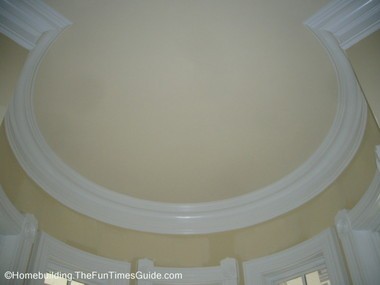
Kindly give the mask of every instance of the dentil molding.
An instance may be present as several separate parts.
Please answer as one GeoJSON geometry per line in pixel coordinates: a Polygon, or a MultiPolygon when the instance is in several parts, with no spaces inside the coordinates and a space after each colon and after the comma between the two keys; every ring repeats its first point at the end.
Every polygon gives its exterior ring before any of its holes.
{"type": "MultiPolygon", "coordinates": [[[[351,20],[363,16],[362,10],[366,5],[358,7],[352,4],[358,1],[334,1],[327,8],[322,10],[304,24],[317,36],[326,50],[335,68],[339,88],[337,112],[332,127],[323,142],[313,155],[293,172],[277,182],[252,193],[229,199],[204,203],[184,204],[164,203],[138,199],[111,191],[86,179],[59,159],[45,141],[38,127],[33,109],[33,87],[39,64],[51,44],[70,22],[55,13],[51,20],[59,19],[55,25],[50,25],[35,42],[20,76],[17,87],[5,119],[5,123],[8,139],[15,155],[20,164],[29,176],[49,194],[69,208],[98,220],[120,227],[149,232],[173,234],[200,234],[224,231],[255,225],[283,214],[305,203],[320,193],[336,179],[350,162],[359,147],[366,126],[367,107],[349,62],[339,43],[341,36],[324,23],[339,22],[343,15],[349,15],[351,20]],[[329,14],[330,8],[335,13],[329,14]]],[[[35,10],[39,10],[41,17],[46,17],[45,12],[51,12],[42,1],[33,0],[28,7],[32,6],[30,13],[36,17],[35,10]]],[[[12,6],[25,8],[25,1],[12,1],[12,6]]],[[[30,10],[24,9],[24,13],[28,14],[30,10]]],[[[363,23],[371,24],[369,19],[363,23]]],[[[0,0],[7,4],[11,1],[0,0]]]]}

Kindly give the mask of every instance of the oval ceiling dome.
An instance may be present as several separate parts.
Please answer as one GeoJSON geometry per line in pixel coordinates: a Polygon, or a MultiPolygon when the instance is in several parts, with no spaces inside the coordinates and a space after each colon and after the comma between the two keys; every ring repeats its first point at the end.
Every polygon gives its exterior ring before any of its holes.
{"type": "MultiPolygon", "coordinates": [[[[33,17],[42,17],[35,24],[40,34],[35,36],[5,121],[9,142],[18,160],[30,177],[49,194],[66,206],[95,219],[121,227],[158,233],[191,234],[211,233],[251,226],[283,214],[305,203],[320,193],[337,178],[354,156],[364,132],[366,120],[366,105],[351,66],[332,31],[331,18],[340,15],[325,9],[311,17],[324,3],[297,1],[189,1],[162,0],[158,1],[66,1],[48,0],[48,4],[65,17],[40,2],[34,3],[33,17]]],[[[332,3],[330,9],[337,9],[332,3]]]]}
{"type": "Polygon", "coordinates": [[[138,198],[164,202],[187,203],[215,201],[246,194],[268,185],[292,172],[312,154],[322,142],[332,124],[336,109],[337,91],[335,74],[328,58],[314,37],[302,24],[311,6],[300,2],[299,12],[289,8],[289,4],[264,1],[86,1],[62,3],[51,1],[73,24],[60,37],[44,58],[37,77],[35,93],[35,108],[41,132],[54,151],[70,166],[87,178],[109,189],[138,198]]]}

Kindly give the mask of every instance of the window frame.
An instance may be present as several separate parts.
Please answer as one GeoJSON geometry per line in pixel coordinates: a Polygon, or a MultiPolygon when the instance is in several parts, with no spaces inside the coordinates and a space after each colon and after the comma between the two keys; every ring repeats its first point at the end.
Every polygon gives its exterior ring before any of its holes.
{"type": "Polygon", "coordinates": [[[272,255],[243,262],[244,279],[246,285],[275,285],[279,282],[282,282],[311,272],[318,269],[323,265],[326,267],[331,284],[349,284],[348,277],[336,234],[333,228],[329,228],[311,239],[310,239],[295,246],[272,255]]]}
{"type": "MultiPolygon", "coordinates": [[[[118,261],[95,255],[70,246],[52,237],[46,233],[42,232],[39,235],[37,245],[34,249],[32,254],[29,272],[40,273],[55,272],[65,274],[72,274],[76,276],[75,272],[77,271],[87,273],[95,272],[102,273],[112,271],[123,273],[129,273],[131,269],[131,263],[124,261],[118,261]]],[[[87,285],[128,285],[130,280],[124,279],[86,279],[74,278],[75,281],[83,282],[87,285]]],[[[35,279],[30,282],[31,285],[42,285],[44,280],[35,279]]]]}

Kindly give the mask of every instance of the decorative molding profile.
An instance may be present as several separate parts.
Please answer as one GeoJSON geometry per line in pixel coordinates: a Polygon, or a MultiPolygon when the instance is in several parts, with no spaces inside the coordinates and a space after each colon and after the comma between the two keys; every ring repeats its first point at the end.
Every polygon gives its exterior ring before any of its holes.
{"type": "Polygon", "coordinates": [[[48,6],[41,0],[0,0],[0,32],[4,34],[26,49],[31,50],[36,47],[38,41],[43,33],[48,31],[60,29],[70,24],[69,21],[61,16],[48,6]]]}
{"type": "Polygon", "coordinates": [[[307,21],[307,25],[311,26],[315,29],[328,31],[331,32],[338,41],[340,46],[344,49],[347,49],[353,45],[366,37],[380,28],[380,0],[337,0],[330,2],[317,13],[317,14],[307,21]]]}
{"type": "Polygon", "coordinates": [[[140,259],[138,262],[138,271],[143,274],[158,273],[163,277],[167,276],[169,278],[165,278],[165,281],[157,279],[145,280],[147,279],[138,279],[137,285],[169,284],[191,284],[195,285],[197,284],[234,285],[238,285],[238,264],[236,260],[232,258],[226,258],[221,261],[219,266],[207,267],[192,267],[186,268],[156,267],[151,259],[140,259]],[[180,277],[174,279],[169,277],[180,277]]]}
{"type": "Polygon", "coordinates": [[[351,223],[353,229],[357,230],[372,231],[380,232],[380,177],[380,173],[378,169],[374,178],[369,188],[355,207],[348,212],[348,217],[351,223]]]}
{"type": "MultiPolygon", "coordinates": [[[[33,244],[36,236],[38,224],[36,219],[31,214],[22,214],[15,208],[6,195],[1,186],[0,187],[0,272],[12,271],[13,272],[26,272],[27,267],[33,244]]],[[[19,279],[15,279],[5,280],[3,274],[0,277],[1,284],[23,284],[23,280],[19,279]]]]}
{"type": "MultiPolygon", "coordinates": [[[[355,207],[349,211],[345,210],[339,211],[335,218],[335,223],[342,246],[347,262],[353,283],[359,285],[377,285],[380,279],[380,214],[380,173],[378,169],[369,188],[355,207]]],[[[378,154],[379,147],[375,150],[378,154]]]]}
{"type": "Polygon", "coordinates": [[[0,234],[5,235],[16,235],[20,233],[24,220],[25,216],[18,211],[11,202],[8,198],[0,184],[0,234]]]}
{"type": "MultiPolygon", "coordinates": [[[[127,274],[125,273],[130,273],[131,265],[129,262],[123,261],[118,261],[94,255],[72,247],[52,237],[45,233],[41,233],[39,236],[37,246],[33,251],[31,259],[31,268],[29,268],[29,272],[37,273],[54,272],[61,275],[71,275],[74,280],[85,282],[87,284],[102,284],[125,285],[129,284],[129,279],[125,278],[118,278],[115,273],[127,274]],[[89,274],[90,278],[83,276],[89,274]],[[97,274],[92,275],[93,271],[97,274]]],[[[30,285],[41,284],[41,280],[34,279],[36,280],[30,280],[30,285]]]]}
{"type": "MultiPolygon", "coordinates": [[[[12,101],[5,119],[6,128],[8,139],[17,159],[28,175],[49,194],[69,208],[98,220],[121,227],[150,232],[172,234],[200,234],[226,231],[254,225],[276,217],[296,208],[319,194],[337,178],[349,163],[359,147],[364,131],[366,123],[367,108],[354,74],[350,65],[333,34],[327,31],[319,24],[328,14],[326,9],[305,23],[318,38],[326,49],[335,68],[339,85],[338,108],[334,122],[325,140],[312,156],[292,173],[273,184],[254,192],[234,198],[206,203],[184,204],[162,203],[138,199],[111,191],[84,178],[59,159],[47,144],[39,130],[33,111],[33,83],[38,71],[38,66],[50,44],[69,23],[61,18],[55,30],[50,30],[40,37],[28,58],[22,72],[12,101]]],[[[350,19],[363,16],[360,9],[351,10],[344,4],[348,1],[334,1],[333,9],[344,9],[335,17],[328,18],[329,22],[339,22],[343,14],[351,15],[350,19]]],[[[13,5],[21,4],[25,1],[12,1],[13,5]]],[[[41,1],[30,2],[43,5],[41,1]]]]}
{"type": "Polygon", "coordinates": [[[339,250],[339,244],[335,233],[333,229],[328,229],[309,240],[281,252],[268,256],[244,262],[243,266],[245,285],[270,285],[285,281],[322,268],[326,267],[331,284],[349,284],[345,270],[344,261],[339,250]]]}

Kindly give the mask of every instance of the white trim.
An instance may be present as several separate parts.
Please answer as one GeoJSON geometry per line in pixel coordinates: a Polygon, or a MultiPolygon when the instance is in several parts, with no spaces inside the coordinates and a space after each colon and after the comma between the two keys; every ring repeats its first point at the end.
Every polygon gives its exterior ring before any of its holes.
{"type": "Polygon", "coordinates": [[[24,215],[19,212],[14,206],[9,199],[5,193],[1,185],[0,186],[0,234],[4,234],[11,235],[20,233],[24,219],[24,215]]]}
{"type": "Polygon", "coordinates": [[[343,49],[347,49],[353,45],[366,37],[380,28],[380,0],[336,0],[330,2],[317,13],[307,21],[307,25],[312,26],[317,29],[331,32],[336,38],[343,49]]]}
{"type": "MultiPolygon", "coordinates": [[[[380,211],[379,207],[380,195],[380,174],[378,169],[369,188],[355,207],[349,211],[345,210],[341,210],[335,217],[335,222],[339,237],[340,238],[347,263],[353,283],[357,285],[366,285],[371,284],[376,285],[380,279],[380,211]]],[[[379,148],[377,147],[377,153],[379,148]]]]}
{"type": "Polygon", "coordinates": [[[333,229],[328,229],[313,238],[293,247],[278,253],[249,261],[243,262],[244,279],[246,285],[274,285],[284,280],[288,280],[302,275],[318,269],[322,266],[326,266],[331,284],[349,284],[345,270],[344,263],[339,250],[339,245],[337,238],[333,229]]]}
{"type": "Polygon", "coordinates": [[[43,33],[47,31],[59,29],[70,24],[68,20],[64,18],[40,0],[0,0],[0,32],[6,35],[13,40],[26,49],[31,50],[36,46],[37,42],[43,33]]]}
{"type": "MultiPolygon", "coordinates": [[[[38,273],[55,272],[59,274],[72,274],[73,279],[84,282],[87,284],[123,284],[125,285],[130,283],[128,278],[123,279],[111,278],[116,273],[129,273],[131,268],[131,263],[124,261],[118,261],[94,255],[72,247],[52,237],[45,233],[40,233],[37,247],[33,250],[33,254],[31,260],[30,272],[38,273]],[[96,272],[96,274],[87,279],[79,278],[83,274],[92,274],[92,272],[96,272]],[[113,275],[102,275],[105,273],[109,273],[114,271],[113,275]]],[[[43,284],[43,280],[31,280],[29,284],[43,284]]],[[[76,235],[74,231],[72,235],[76,235]]]]}
{"type": "MultiPolygon", "coordinates": [[[[16,272],[24,272],[26,271],[33,244],[35,240],[37,229],[37,221],[32,215],[28,214],[23,215],[15,208],[8,198],[0,185],[0,272],[3,273],[7,271],[16,272]]],[[[6,280],[1,273],[0,278],[1,284],[23,284],[23,280],[19,279],[12,279],[6,280]]]]}
{"type": "Polygon", "coordinates": [[[380,171],[380,146],[378,146],[380,145],[376,146],[375,150],[376,156],[376,160],[377,170],[380,171]]]}
{"type": "Polygon", "coordinates": [[[232,258],[226,258],[221,261],[219,266],[207,267],[190,267],[186,268],[170,267],[159,267],[155,266],[152,260],[146,259],[140,259],[138,262],[138,271],[147,274],[152,273],[154,274],[159,273],[162,277],[166,274],[182,274],[180,279],[150,280],[138,279],[137,285],[171,284],[209,284],[232,285],[238,285],[238,265],[236,260],[232,258]]]}
{"type": "Polygon", "coordinates": [[[380,234],[378,231],[364,230],[358,230],[353,228],[347,211],[341,210],[336,217],[336,226],[338,230],[339,236],[353,283],[356,285],[377,285],[380,279],[380,234]]]}
{"type": "Polygon", "coordinates": [[[380,212],[379,208],[380,198],[380,172],[377,170],[371,184],[366,192],[361,199],[355,206],[355,207],[348,212],[348,215],[352,225],[352,228],[356,230],[366,230],[380,232],[380,212]]]}
{"type": "Polygon", "coordinates": [[[84,178],[60,160],[46,143],[38,128],[33,110],[33,86],[40,62],[49,46],[62,30],[62,26],[58,29],[49,31],[42,36],[26,61],[14,96],[5,119],[8,140],[20,164],[32,179],[48,193],[63,204],[72,209],[96,219],[116,226],[149,232],[177,234],[197,234],[219,232],[251,226],[271,219],[294,209],[308,201],[320,193],[336,179],[350,162],[359,147],[366,125],[367,108],[354,74],[345,55],[332,35],[311,23],[307,23],[326,49],[335,67],[339,85],[338,108],[334,122],[327,136],[319,148],[308,160],[289,175],[273,184],[254,192],[234,198],[206,203],[188,204],[179,204],[161,203],[138,199],[111,191],[84,178]]]}

